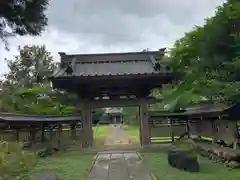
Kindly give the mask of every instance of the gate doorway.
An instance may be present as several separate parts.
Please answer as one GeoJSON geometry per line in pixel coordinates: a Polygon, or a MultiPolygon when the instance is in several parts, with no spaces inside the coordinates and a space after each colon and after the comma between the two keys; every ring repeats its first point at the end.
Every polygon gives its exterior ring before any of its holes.
{"type": "Polygon", "coordinates": [[[140,122],[139,111],[139,107],[135,106],[132,107],[122,107],[106,108],[102,108],[106,111],[105,112],[98,124],[94,125],[94,123],[92,128],[93,132],[93,146],[96,147],[111,147],[115,146],[119,148],[123,147],[140,147],[141,143],[140,122]],[[114,117],[116,118],[115,121],[111,118],[113,117],[114,117]],[[119,118],[118,121],[116,117],[118,117],[119,118]]]}

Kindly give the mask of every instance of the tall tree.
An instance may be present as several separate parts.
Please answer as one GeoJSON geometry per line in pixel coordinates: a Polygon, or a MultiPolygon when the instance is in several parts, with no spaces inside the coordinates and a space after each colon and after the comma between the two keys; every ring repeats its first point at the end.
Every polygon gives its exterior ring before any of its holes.
{"type": "Polygon", "coordinates": [[[175,42],[174,46],[170,51],[170,57],[165,59],[165,63],[169,65],[177,75],[178,79],[172,84],[166,86],[161,90],[161,95],[164,99],[162,106],[163,107],[177,108],[186,106],[190,104],[204,100],[215,102],[229,101],[233,101],[240,98],[240,33],[240,0],[229,0],[219,7],[218,7],[214,16],[207,19],[203,27],[196,27],[191,31],[185,34],[185,36],[175,42]]]}
{"type": "Polygon", "coordinates": [[[12,59],[6,59],[7,65],[10,71],[5,76],[6,80],[10,83],[8,84],[16,85],[20,85],[26,87],[32,87],[34,83],[43,83],[47,78],[48,72],[50,72],[54,69],[55,65],[53,61],[53,57],[51,56],[50,52],[47,51],[45,46],[37,46],[33,45],[35,46],[29,46],[19,47],[19,55],[16,56],[12,59]]]}
{"type": "Polygon", "coordinates": [[[46,10],[49,0],[1,0],[0,3],[0,37],[4,42],[7,46],[7,42],[6,38],[10,36],[19,35],[21,36],[26,35],[40,35],[41,33],[44,29],[47,24],[47,18],[44,12],[46,10]]]}
{"type": "Polygon", "coordinates": [[[77,110],[77,106],[74,105],[74,103],[70,104],[65,102],[67,101],[71,102],[75,101],[76,103],[77,98],[66,97],[63,93],[59,94],[58,90],[54,90],[47,84],[45,85],[36,85],[32,88],[27,88],[29,89],[24,88],[15,90],[15,92],[14,93],[10,95],[11,103],[14,108],[14,111],[18,113],[26,114],[43,115],[60,115],[65,114],[72,113],[77,110]]]}
{"type": "Polygon", "coordinates": [[[60,115],[70,113],[79,112],[77,104],[78,104],[78,99],[75,95],[60,91],[52,89],[48,80],[47,81],[47,77],[52,71],[56,66],[51,55],[47,50],[45,46],[26,46],[22,47],[19,47],[19,54],[12,59],[6,61],[9,68],[9,72],[5,75],[5,79],[0,83],[1,87],[0,94],[0,111],[16,113],[30,114],[41,115],[60,115]]]}

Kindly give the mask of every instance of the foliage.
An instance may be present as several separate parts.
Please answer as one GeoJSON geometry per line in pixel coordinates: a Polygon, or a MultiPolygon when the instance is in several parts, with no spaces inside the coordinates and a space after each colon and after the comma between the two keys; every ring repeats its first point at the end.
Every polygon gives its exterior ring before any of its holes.
{"type": "Polygon", "coordinates": [[[123,115],[124,115],[123,119],[124,123],[135,125],[138,125],[139,124],[138,111],[136,107],[124,107],[123,110],[123,115]]]}
{"type": "Polygon", "coordinates": [[[59,149],[58,148],[48,147],[49,148],[45,148],[45,149],[38,152],[38,157],[43,158],[50,156],[59,151],[59,149]]]}
{"type": "Polygon", "coordinates": [[[100,121],[105,112],[104,113],[104,109],[101,109],[97,108],[99,109],[94,109],[92,113],[92,118],[93,122],[95,122],[100,121]]]}
{"type": "Polygon", "coordinates": [[[37,158],[35,155],[35,154],[28,152],[22,150],[22,146],[20,143],[0,142],[0,178],[4,180],[13,180],[20,176],[23,173],[27,172],[36,162],[37,158]]]}
{"type": "MultiPolygon", "coordinates": [[[[11,96],[13,105],[15,108],[15,112],[26,114],[43,115],[58,115],[69,114],[76,110],[76,107],[64,103],[61,99],[58,91],[54,91],[51,87],[46,85],[47,86],[36,86],[32,88],[28,89],[24,89],[20,90],[11,96]],[[51,94],[48,93],[51,92],[51,94]]],[[[62,97],[65,101],[69,98],[65,97],[65,98],[62,97]]],[[[76,102],[77,98],[75,98],[76,102]]]]}
{"type": "Polygon", "coordinates": [[[19,36],[28,35],[34,35],[32,36],[38,35],[42,32],[47,24],[47,18],[44,12],[46,10],[49,0],[30,0],[32,1],[26,0],[1,0],[0,5],[0,19],[1,17],[0,26],[0,37],[7,46],[7,42],[6,38],[16,35],[21,35],[19,36]]]}
{"type": "Polygon", "coordinates": [[[64,114],[71,113],[76,110],[77,99],[76,95],[74,95],[64,92],[52,89],[47,79],[48,74],[57,66],[53,61],[51,54],[47,51],[45,46],[25,46],[23,47],[19,47],[19,55],[15,56],[14,59],[8,60],[6,61],[10,71],[5,75],[5,79],[1,82],[0,103],[0,110],[4,112],[21,113],[25,114],[46,115],[59,115],[64,114]]]}
{"type": "Polygon", "coordinates": [[[47,80],[47,75],[52,72],[56,65],[53,61],[53,58],[50,53],[46,50],[46,46],[42,45],[43,46],[29,46],[25,45],[27,46],[21,47],[19,46],[18,51],[19,49],[19,55],[16,56],[12,59],[6,59],[7,65],[9,69],[9,71],[5,76],[6,81],[11,85],[17,85],[23,87],[31,88],[35,83],[45,83],[47,80]]]}
{"type": "Polygon", "coordinates": [[[173,83],[165,86],[161,91],[161,95],[164,99],[164,100],[161,106],[170,109],[178,109],[200,101],[223,102],[234,101],[240,97],[240,36],[239,31],[240,27],[239,23],[240,17],[240,1],[236,0],[229,0],[221,6],[217,8],[215,16],[207,19],[204,26],[200,27],[196,27],[191,31],[185,34],[185,36],[175,42],[174,46],[170,50],[169,57],[165,58],[164,63],[172,68],[177,78],[173,83]]]}

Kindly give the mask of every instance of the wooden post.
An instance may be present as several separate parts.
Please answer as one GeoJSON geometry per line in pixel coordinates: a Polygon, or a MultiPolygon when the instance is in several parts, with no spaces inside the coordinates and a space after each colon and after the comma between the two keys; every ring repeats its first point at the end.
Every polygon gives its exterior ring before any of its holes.
{"type": "Polygon", "coordinates": [[[71,138],[74,139],[76,138],[76,124],[74,121],[71,125],[70,123],[71,134],[71,138]]]}
{"type": "Polygon", "coordinates": [[[214,137],[212,141],[212,144],[215,145],[217,144],[217,140],[216,137],[218,133],[218,127],[216,126],[218,126],[215,122],[215,120],[212,120],[211,123],[212,123],[212,127],[214,127],[214,137]]]}
{"type": "Polygon", "coordinates": [[[236,121],[234,127],[235,125],[235,135],[234,139],[235,139],[233,143],[233,148],[235,151],[238,147],[239,140],[238,133],[238,121],[236,121]]]}
{"type": "Polygon", "coordinates": [[[62,125],[60,124],[58,124],[58,145],[57,143],[58,147],[59,149],[61,145],[61,140],[62,132],[61,134],[62,130],[62,125]]]}
{"type": "Polygon", "coordinates": [[[151,138],[152,136],[152,130],[153,124],[151,123],[150,125],[149,121],[149,117],[148,116],[148,121],[149,135],[149,143],[152,144],[151,138]]]}
{"type": "Polygon", "coordinates": [[[139,137],[140,143],[142,146],[142,127],[141,123],[142,125],[141,120],[140,108],[140,104],[138,107],[138,112],[139,126],[139,137]]]}
{"type": "Polygon", "coordinates": [[[49,130],[49,140],[52,141],[53,137],[53,129],[50,125],[49,130]]]}
{"type": "Polygon", "coordinates": [[[190,137],[190,130],[189,123],[189,119],[186,119],[186,129],[188,140],[190,137]]]}
{"type": "Polygon", "coordinates": [[[87,106],[86,105],[83,109],[82,114],[83,130],[84,138],[83,143],[83,147],[86,148],[91,147],[93,142],[93,138],[92,123],[92,116],[91,107],[87,106]]]}
{"type": "Polygon", "coordinates": [[[36,133],[36,129],[34,127],[30,127],[30,140],[31,144],[34,144],[35,142],[36,133]]]}
{"type": "Polygon", "coordinates": [[[20,130],[18,129],[16,129],[16,141],[19,142],[19,134],[20,130]]]}
{"type": "Polygon", "coordinates": [[[173,144],[174,142],[174,137],[173,126],[172,128],[173,124],[171,117],[169,120],[170,120],[170,130],[171,140],[173,144]]]}
{"type": "Polygon", "coordinates": [[[42,124],[41,131],[41,142],[44,143],[45,139],[45,128],[44,124],[42,124]]]}
{"type": "Polygon", "coordinates": [[[150,145],[151,142],[150,141],[149,126],[148,121],[147,106],[146,102],[142,100],[140,103],[139,109],[140,119],[140,128],[141,138],[141,142],[142,146],[146,146],[150,145]]]}

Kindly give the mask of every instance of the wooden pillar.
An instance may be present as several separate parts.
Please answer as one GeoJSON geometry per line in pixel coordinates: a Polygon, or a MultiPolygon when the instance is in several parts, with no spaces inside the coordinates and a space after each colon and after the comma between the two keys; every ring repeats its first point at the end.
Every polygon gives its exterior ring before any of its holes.
{"type": "Polygon", "coordinates": [[[141,118],[140,109],[140,104],[138,107],[138,113],[139,125],[140,123],[139,128],[139,137],[140,143],[142,146],[142,125],[141,120],[142,122],[141,118]]]}
{"type": "Polygon", "coordinates": [[[58,124],[58,145],[57,143],[58,147],[59,149],[61,145],[62,129],[62,125],[60,124],[58,124]]]}
{"type": "Polygon", "coordinates": [[[92,114],[91,107],[90,107],[86,105],[82,110],[82,114],[83,130],[83,137],[84,135],[83,142],[83,148],[87,148],[92,146],[93,140],[92,122],[92,114]]]}
{"type": "Polygon", "coordinates": [[[53,137],[53,129],[50,125],[49,130],[49,140],[52,141],[53,137]]]}
{"type": "Polygon", "coordinates": [[[168,119],[170,120],[170,130],[171,140],[173,144],[174,142],[174,137],[173,124],[172,118],[168,119]]]}
{"type": "Polygon", "coordinates": [[[35,143],[36,133],[36,129],[34,127],[30,127],[30,140],[31,144],[34,144],[35,143]]]}
{"type": "Polygon", "coordinates": [[[190,138],[190,132],[189,119],[187,117],[186,122],[186,127],[187,137],[190,138]]]}
{"type": "Polygon", "coordinates": [[[217,140],[216,137],[218,132],[217,131],[218,127],[216,125],[215,120],[212,120],[211,122],[214,132],[213,136],[214,136],[212,140],[212,144],[215,145],[217,144],[217,140]]]}
{"type": "Polygon", "coordinates": [[[238,144],[240,141],[239,140],[238,127],[238,121],[236,121],[234,126],[235,128],[234,127],[235,134],[234,132],[235,135],[234,136],[233,149],[236,150],[238,149],[238,144]]]}
{"type": "Polygon", "coordinates": [[[45,126],[46,125],[42,124],[41,131],[41,141],[42,143],[45,142],[45,126]]]}
{"type": "MultiPolygon", "coordinates": [[[[148,122],[149,134],[149,142],[151,145],[152,141],[151,142],[152,133],[153,123],[151,121],[150,125],[148,122]]],[[[148,120],[149,122],[149,118],[148,116],[148,120]]]]}
{"type": "Polygon", "coordinates": [[[74,123],[70,124],[71,134],[71,138],[74,139],[76,138],[76,122],[72,122],[74,123]]]}
{"type": "Polygon", "coordinates": [[[16,129],[16,141],[19,142],[19,136],[20,130],[18,129],[16,129]]]}
{"type": "Polygon", "coordinates": [[[150,141],[149,126],[148,121],[147,106],[146,101],[143,101],[143,99],[140,103],[139,107],[139,111],[140,125],[140,135],[141,139],[140,139],[142,147],[143,146],[151,145],[150,144],[151,142],[150,141]]]}

